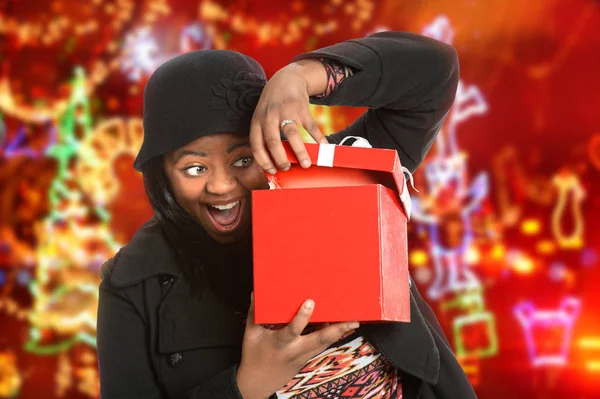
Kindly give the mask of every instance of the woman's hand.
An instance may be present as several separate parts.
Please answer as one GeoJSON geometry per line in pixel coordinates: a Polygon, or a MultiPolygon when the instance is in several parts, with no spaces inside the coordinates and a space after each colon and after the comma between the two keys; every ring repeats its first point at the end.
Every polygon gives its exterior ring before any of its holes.
{"type": "MultiPolygon", "coordinates": [[[[255,159],[264,170],[272,174],[277,172],[276,166],[285,171],[289,169],[290,163],[283,148],[280,135],[281,125],[284,120],[293,120],[305,128],[317,143],[327,143],[327,140],[320,131],[309,110],[309,96],[324,93],[327,83],[327,75],[325,69],[320,61],[310,59],[290,64],[278,71],[268,82],[264,88],[254,113],[250,129],[250,141],[254,154],[255,159]]],[[[283,134],[289,142],[301,165],[306,168],[310,166],[311,162],[299,132],[299,125],[290,122],[283,129],[283,134]]]]}
{"type": "Polygon", "coordinates": [[[314,308],[314,303],[310,300],[306,301],[292,321],[282,329],[276,330],[270,330],[254,323],[254,301],[252,300],[247,320],[242,349],[242,358],[237,373],[237,381],[238,387],[244,399],[266,399],[289,382],[311,358],[317,355],[339,340],[350,330],[358,328],[359,324],[355,322],[340,323],[332,324],[312,333],[305,335],[301,335],[308,323],[314,308]]]}

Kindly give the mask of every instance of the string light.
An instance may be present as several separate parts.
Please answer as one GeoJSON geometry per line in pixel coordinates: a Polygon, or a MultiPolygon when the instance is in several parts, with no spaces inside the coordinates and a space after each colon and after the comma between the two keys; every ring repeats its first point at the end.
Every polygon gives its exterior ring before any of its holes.
{"type": "MultiPolygon", "coordinates": [[[[0,112],[26,123],[35,125],[55,121],[61,118],[66,111],[69,103],[69,99],[47,99],[42,102],[46,105],[38,105],[22,104],[18,99],[23,98],[23,95],[15,95],[12,90],[8,76],[1,76],[0,81],[0,112]]],[[[119,70],[120,65],[127,56],[124,52],[117,52],[116,44],[112,42],[107,47],[107,52],[112,55],[106,60],[99,59],[91,63],[91,67],[87,78],[82,86],[87,96],[92,95],[97,87],[104,82],[112,72],[119,70]]],[[[135,6],[134,0],[115,0],[117,4],[104,3],[104,12],[111,17],[112,27],[117,33],[131,17],[135,6]]],[[[148,0],[142,4],[143,8],[141,18],[147,24],[154,22],[159,16],[168,15],[170,9],[166,0],[148,0]]],[[[9,20],[0,15],[0,25],[5,27],[6,34],[16,34],[14,29],[19,29],[20,24],[15,22],[7,22],[9,20]]],[[[27,28],[27,32],[34,28],[27,28]]],[[[43,36],[43,32],[38,34],[43,36]]]]}
{"type": "MultiPolygon", "coordinates": [[[[362,29],[367,22],[371,20],[375,5],[372,0],[357,0],[343,4],[337,0],[331,0],[322,6],[324,11],[324,21],[316,21],[307,14],[303,14],[299,11],[294,13],[294,17],[287,22],[274,21],[263,21],[251,15],[247,15],[236,9],[229,10],[216,2],[211,0],[200,1],[198,8],[199,19],[207,23],[207,30],[212,36],[216,48],[226,48],[227,42],[223,39],[226,32],[243,35],[247,38],[255,37],[258,45],[274,44],[278,43],[288,46],[310,36],[322,36],[336,31],[339,27],[339,23],[331,19],[341,14],[346,16],[352,21],[350,27],[355,31],[362,29]],[[221,30],[219,26],[225,26],[225,30],[221,30]]],[[[309,7],[301,7],[305,9],[309,7]]]]}
{"type": "Polygon", "coordinates": [[[120,31],[123,26],[132,19],[135,2],[132,0],[114,0],[114,6],[110,7],[108,2],[101,0],[88,1],[88,6],[92,7],[89,13],[94,19],[83,22],[76,22],[67,16],[62,14],[55,16],[47,22],[35,22],[21,21],[10,17],[5,14],[0,14],[0,35],[16,37],[21,46],[34,45],[50,46],[63,41],[70,37],[81,37],[98,31],[98,18],[110,19],[115,30],[120,31]]]}

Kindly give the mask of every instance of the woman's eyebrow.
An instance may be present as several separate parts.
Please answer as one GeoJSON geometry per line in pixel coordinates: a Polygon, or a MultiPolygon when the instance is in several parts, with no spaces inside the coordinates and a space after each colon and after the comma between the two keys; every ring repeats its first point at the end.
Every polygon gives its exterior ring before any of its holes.
{"type": "Polygon", "coordinates": [[[173,162],[175,163],[184,156],[191,155],[202,157],[207,157],[207,154],[203,152],[199,151],[187,150],[182,150],[174,160],[173,162]]]}
{"type": "Polygon", "coordinates": [[[232,145],[228,148],[227,153],[231,153],[232,152],[238,148],[243,147],[250,147],[250,143],[248,141],[244,141],[244,142],[237,143],[232,145]]]}

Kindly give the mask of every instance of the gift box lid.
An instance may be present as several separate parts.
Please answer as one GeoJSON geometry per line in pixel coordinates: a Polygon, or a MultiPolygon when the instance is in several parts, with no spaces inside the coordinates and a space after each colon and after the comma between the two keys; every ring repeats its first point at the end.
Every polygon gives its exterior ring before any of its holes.
{"type": "Polygon", "coordinates": [[[381,184],[397,192],[407,218],[410,219],[411,207],[411,201],[404,172],[411,173],[402,166],[396,150],[331,144],[321,144],[305,143],[306,149],[313,164],[309,169],[302,168],[288,141],[282,140],[283,146],[292,165],[288,171],[284,172],[279,171],[275,176],[266,173],[272,188],[285,188],[346,186],[372,184],[381,184]]]}

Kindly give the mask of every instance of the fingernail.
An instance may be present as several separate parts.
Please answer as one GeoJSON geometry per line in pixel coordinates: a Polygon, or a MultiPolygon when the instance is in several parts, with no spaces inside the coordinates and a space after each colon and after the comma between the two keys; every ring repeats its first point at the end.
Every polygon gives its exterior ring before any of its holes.
{"type": "Polygon", "coordinates": [[[350,329],[355,329],[359,328],[360,324],[361,323],[355,322],[354,322],[350,324],[350,329]]]}
{"type": "Polygon", "coordinates": [[[281,168],[283,172],[284,171],[288,171],[290,169],[290,165],[287,165],[281,168]]]}
{"type": "Polygon", "coordinates": [[[272,174],[270,175],[275,175],[277,172],[277,170],[273,168],[272,169],[268,169],[268,173],[272,174]]]}
{"type": "Polygon", "coordinates": [[[311,166],[311,164],[310,160],[304,159],[306,160],[301,161],[301,165],[303,168],[307,168],[311,166]]]}
{"type": "Polygon", "coordinates": [[[310,299],[305,302],[304,307],[309,310],[313,308],[314,306],[314,302],[310,299]]]}
{"type": "Polygon", "coordinates": [[[320,141],[321,144],[328,144],[329,142],[326,137],[323,137],[320,141]]]}

